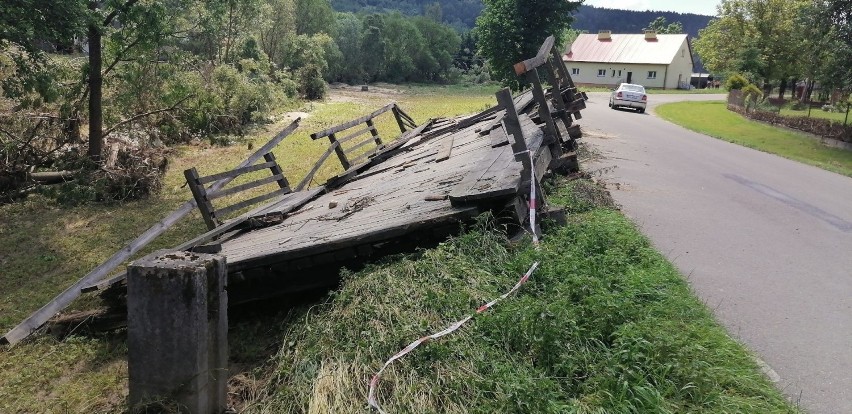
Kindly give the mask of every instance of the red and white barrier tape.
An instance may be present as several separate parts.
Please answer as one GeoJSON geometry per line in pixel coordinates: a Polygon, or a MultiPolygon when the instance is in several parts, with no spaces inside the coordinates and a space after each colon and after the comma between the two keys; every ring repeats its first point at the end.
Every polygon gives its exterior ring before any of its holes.
{"type": "Polygon", "coordinates": [[[539,266],[539,262],[535,262],[531,267],[515,285],[512,289],[498,298],[479,307],[476,312],[454,323],[445,329],[435,334],[423,337],[411,343],[398,353],[385,362],[381,369],[373,376],[369,384],[368,402],[369,406],[374,408],[381,414],[388,414],[380,408],[375,396],[375,392],[382,373],[395,361],[401,358],[412,351],[423,343],[440,338],[457,330],[476,315],[486,311],[500,301],[506,298],[515,292],[524,284],[528,281],[532,274],[539,266]]]}
{"type": "Polygon", "coordinates": [[[536,186],[536,180],[534,159],[533,158],[532,153],[529,153],[531,169],[530,182],[531,180],[530,188],[529,208],[530,220],[530,228],[532,235],[534,245],[538,246],[539,242],[539,238],[536,231],[536,213],[537,209],[536,186]]]}

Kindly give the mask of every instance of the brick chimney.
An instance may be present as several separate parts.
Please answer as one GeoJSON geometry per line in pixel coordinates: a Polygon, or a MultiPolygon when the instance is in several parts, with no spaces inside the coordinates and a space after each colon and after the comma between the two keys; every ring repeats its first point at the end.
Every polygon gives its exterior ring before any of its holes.
{"type": "Polygon", "coordinates": [[[645,30],[644,32],[645,40],[657,40],[657,34],[655,30],[645,30]]]}
{"type": "Polygon", "coordinates": [[[599,30],[598,36],[598,40],[611,40],[611,30],[599,30]]]}

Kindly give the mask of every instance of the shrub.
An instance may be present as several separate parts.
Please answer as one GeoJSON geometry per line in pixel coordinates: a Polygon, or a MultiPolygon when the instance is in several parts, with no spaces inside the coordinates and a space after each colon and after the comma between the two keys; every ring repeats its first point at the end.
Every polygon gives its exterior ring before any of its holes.
{"type": "Polygon", "coordinates": [[[749,108],[754,108],[755,104],[760,100],[764,93],[754,84],[749,84],[742,88],[742,92],[746,107],[749,108]]]}
{"type": "Polygon", "coordinates": [[[746,78],[739,74],[735,74],[727,80],[725,85],[728,90],[740,90],[749,85],[749,81],[746,78]]]}

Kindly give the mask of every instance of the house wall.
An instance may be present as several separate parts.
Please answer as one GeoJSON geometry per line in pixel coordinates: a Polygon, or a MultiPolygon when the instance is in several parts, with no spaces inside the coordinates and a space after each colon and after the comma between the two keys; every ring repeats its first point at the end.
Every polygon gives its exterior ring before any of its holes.
{"type": "Polygon", "coordinates": [[[679,87],[678,80],[680,75],[681,87],[689,84],[693,68],[691,52],[685,39],[680,49],[669,65],[639,64],[621,63],[583,62],[565,61],[566,65],[572,75],[574,82],[583,85],[613,87],[627,81],[627,72],[633,72],[631,83],[643,85],[647,88],[656,88],[675,89],[679,87]],[[650,71],[656,71],[656,78],[648,78],[650,71]],[[597,72],[602,69],[606,71],[605,76],[600,77],[597,72]],[[579,69],[579,74],[574,73],[573,69],[579,69]]]}
{"type": "Polygon", "coordinates": [[[678,52],[670,65],[668,65],[668,75],[666,81],[666,89],[675,89],[681,87],[686,87],[690,82],[691,76],[693,72],[693,62],[690,48],[685,39],[678,52]],[[678,84],[678,78],[680,74],[681,85],[678,84]]]}
{"type": "Polygon", "coordinates": [[[591,86],[597,86],[614,87],[621,83],[627,82],[627,73],[632,72],[632,83],[642,85],[648,88],[664,88],[663,80],[666,75],[666,65],[628,64],[591,62],[569,62],[565,63],[574,82],[580,84],[591,86]],[[656,78],[652,79],[648,78],[648,71],[656,71],[656,78]],[[606,71],[605,77],[598,77],[598,71],[602,69],[606,71]],[[580,74],[574,74],[573,69],[579,69],[580,74]]]}

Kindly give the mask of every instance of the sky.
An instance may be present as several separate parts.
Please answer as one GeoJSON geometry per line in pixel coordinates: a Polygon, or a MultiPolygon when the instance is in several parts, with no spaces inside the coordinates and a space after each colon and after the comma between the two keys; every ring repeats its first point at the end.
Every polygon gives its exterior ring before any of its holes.
{"type": "Polygon", "coordinates": [[[589,5],[614,9],[623,9],[641,11],[649,10],[660,11],[671,11],[683,13],[691,13],[716,16],[716,7],[722,0],[585,0],[584,4],[589,5]]]}

